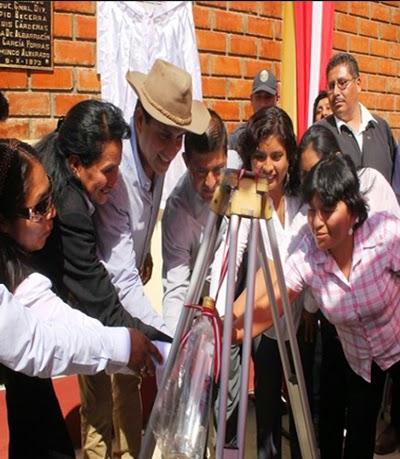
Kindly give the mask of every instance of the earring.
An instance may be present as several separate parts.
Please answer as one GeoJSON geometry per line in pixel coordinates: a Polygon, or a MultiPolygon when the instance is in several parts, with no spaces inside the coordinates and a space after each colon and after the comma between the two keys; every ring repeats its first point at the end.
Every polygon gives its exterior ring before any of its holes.
{"type": "Polygon", "coordinates": [[[353,235],[354,229],[353,231],[353,227],[350,227],[348,231],[348,235],[350,236],[353,235]]]}

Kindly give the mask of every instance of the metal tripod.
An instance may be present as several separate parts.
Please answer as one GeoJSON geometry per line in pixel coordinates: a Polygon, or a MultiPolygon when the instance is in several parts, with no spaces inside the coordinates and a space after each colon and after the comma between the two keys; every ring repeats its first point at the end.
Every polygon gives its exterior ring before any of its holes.
{"type": "MultiPolygon", "coordinates": [[[[286,289],[268,195],[268,185],[266,179],[248,172],[226,169],[210,205],[211,211],[204,232],[204,237],[195,263],[185,303],[192,304],[199,301],[206,276],[214,251],[218,229],[224,216],[230,217],[226,304],[224,322],[220,385],[220,400],[218,414],[217,437],[215,459],[243,459],[245,454],[245,439],[247,415],[248,387],[252,334],[254,292],[257,261],[257,248],[265,278],[281,359],[301,452],[303,459],[318,459],[314,432],[309,407],[293,319],[286,289]],[[244,321],[244,336],[242,350],[242,360],[238,425],[238,448],[233,450],[224,448],[230,362],[230,353],[233,319],[232,305],[234,300],[238,230],[241,216],[251,219],[248,253],[246,306],[244,321]],[[274,293],[266,246],[269,242],[283,306],[283,310],[288,332],[293,365],[290,362],[287,349],[279,325],[279,313],[274,293]],[[260,220],[265,220],[269,241],[261,239],[259,244],[260,220]]],[[[177,355],[181,339],[190,328],[194,315],[194,310],[183,308],[165,368],[160,387],[165,387],[177,355]]],[[[153,431],[154,416],[152,412],[148,422],[140,454],[138,459],[151,459],[155,446],[153,431]]]]}

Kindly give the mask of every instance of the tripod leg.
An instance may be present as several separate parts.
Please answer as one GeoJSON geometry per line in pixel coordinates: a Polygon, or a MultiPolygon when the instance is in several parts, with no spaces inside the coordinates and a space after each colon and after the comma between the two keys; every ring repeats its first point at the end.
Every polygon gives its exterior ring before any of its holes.
{"type": "MultiPolygon", "coordinates": [[[[223,217],[218,215],[213,212],[210,212],[204,232],[204,237],[199,249],[186,297],[185,304],[193,304],[198,302],[202,291],[208,269],[216,242],[217,233],[223,217]]],[[[169,377],[178,352],[181,339],[190,327],[191,323],[193,319],[194,311],[188,308],[183,308],[180,317],[174,339],[168,357],[160,386],[164,388],[169,377]]],[[[153,413],[151,413],[144,436],[141,450],[139,455],[139,459],[151,459],[155,446],[155,441],[153,433],[153,428],[154,420],[153,413]]],[[[155,406],[157,401],[158,395],[156,396],[155,406]]]]}
{"type": "Polygon", "coordinates": [[[221,366],[218,417],[216,451],[216,459],[222,459],[225,441],[228,386],[230,363],[230,353],[233,318],[233,314],[232,307],[234,299],[235,289],[229,287],[235,285],[237,241],[238,237],[239,217],[236,215],[232,215],[230,220],[229,229],[229,250],[226,300],[223,335],[223,345],[221,361],[221,366]]]}
{"type": "Polygon", "coordinates": [[[253,305],[254,301],[257,253],[259,230],[259,226],[258,221],[252,219],[250,232],[247,275],[246,285],[247,284],[246,304],[244,324],[244,335],[242,351],[242,364],[240,390],[239,415],[238,420],[238,436],[239,458],[243,459],[245,452],[245,441],[247,421],[248,399],[248,386],[252,339],[253,305]]]}
{"type": "Polygon", "coordinates": [[[289,303],[277,241],[272,219],[266,221],[269,243],[277,275],[278,283],[282,300],[285,320],[287,327],[294,368],[294,374],[292,371],[284,339],[280,327],[279,315],[274,293],[268,261],[266,248],[268,241],[264,240],[265,231],[263,235],[260,253],[265,280],[270,301],[272,314],[284,373],[286,381],[290,399],[301,451],[303,458],[315,459],[318,457],[314,430],[312,422],[298,346],[296,332],[293,322],[291,307],[289,303]]]}

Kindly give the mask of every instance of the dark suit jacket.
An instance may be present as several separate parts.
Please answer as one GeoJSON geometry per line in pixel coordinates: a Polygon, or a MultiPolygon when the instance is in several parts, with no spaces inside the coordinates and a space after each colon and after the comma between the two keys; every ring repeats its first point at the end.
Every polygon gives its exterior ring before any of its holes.
{"type": "Polygon", "coordinates": [[[101,321],[104,325],[113,326],[123,326],[137,328],[144,332],[149,338],[154,339],[166,340],[166,335],[134,318],[125,310],[120,302],[116,291],[106,270],[97,255],[96,233],[83,190],[77,182],[71,180],[63,191],[62,197],[56,207],[57,215],[54,221],[54,229],[43,250],[38,253],[38,258],[41,269],[50,278],[57,293],[64,301],[88,315],[101,321]]]}
{"type": "Polygon", "coordinates": [[[390,184],[393,173],[396,144],[387,122],[385,120],[374,114],[377,123],[371,121],[368,125],[363,133],[363,147],[361,152],[357,141],[351,131],[347,128],[343,126],[341,132],[338,131],[334,115],[330,115],[317,123],[331,130],[335,136],[343,154],[349,154],[357,168],[370,167],[375,169],[382,173],[390,184]]]}

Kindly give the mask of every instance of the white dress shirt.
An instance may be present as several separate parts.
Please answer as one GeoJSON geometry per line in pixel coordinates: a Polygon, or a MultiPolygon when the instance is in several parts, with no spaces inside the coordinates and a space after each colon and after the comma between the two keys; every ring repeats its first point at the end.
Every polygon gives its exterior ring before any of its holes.
{"type": "Polygon", "coordinates": [[[126,372],[130,353],[130,337],[127,329],[119,327],[105,327],[98,321],[67,305],[50,290],[51,284],[49,280],[40,274],[34,273],[27,277],[17,288],[14,297],[4,286],[0,285],[0,362],[15,371],[19,371],[31,376],[49,377],[61,374],[94,374],[103,370],[109,373],[120,371],[126,372]]]}
{"type": "Polygon", "coordinates": [[[107,203],[97,207],[94,216],[94,221],[98,238],[98,248],[99,255],[110,275],[111,279],[117,290],[121,302],[125,308],[131,315],[156,328],[163,332],[168,334],[168,329],[160,316],[155,310],[145,295],[143,286],[139,273],[146,256],[150,251],[151,240],[160,205],[164,176],[155,176],[153,181],[148,178],[143,169],[138,153],[133,119],[132,122],[132,137],[123,142],[123,153],[118,181],[109,196],[107,203]]]}

